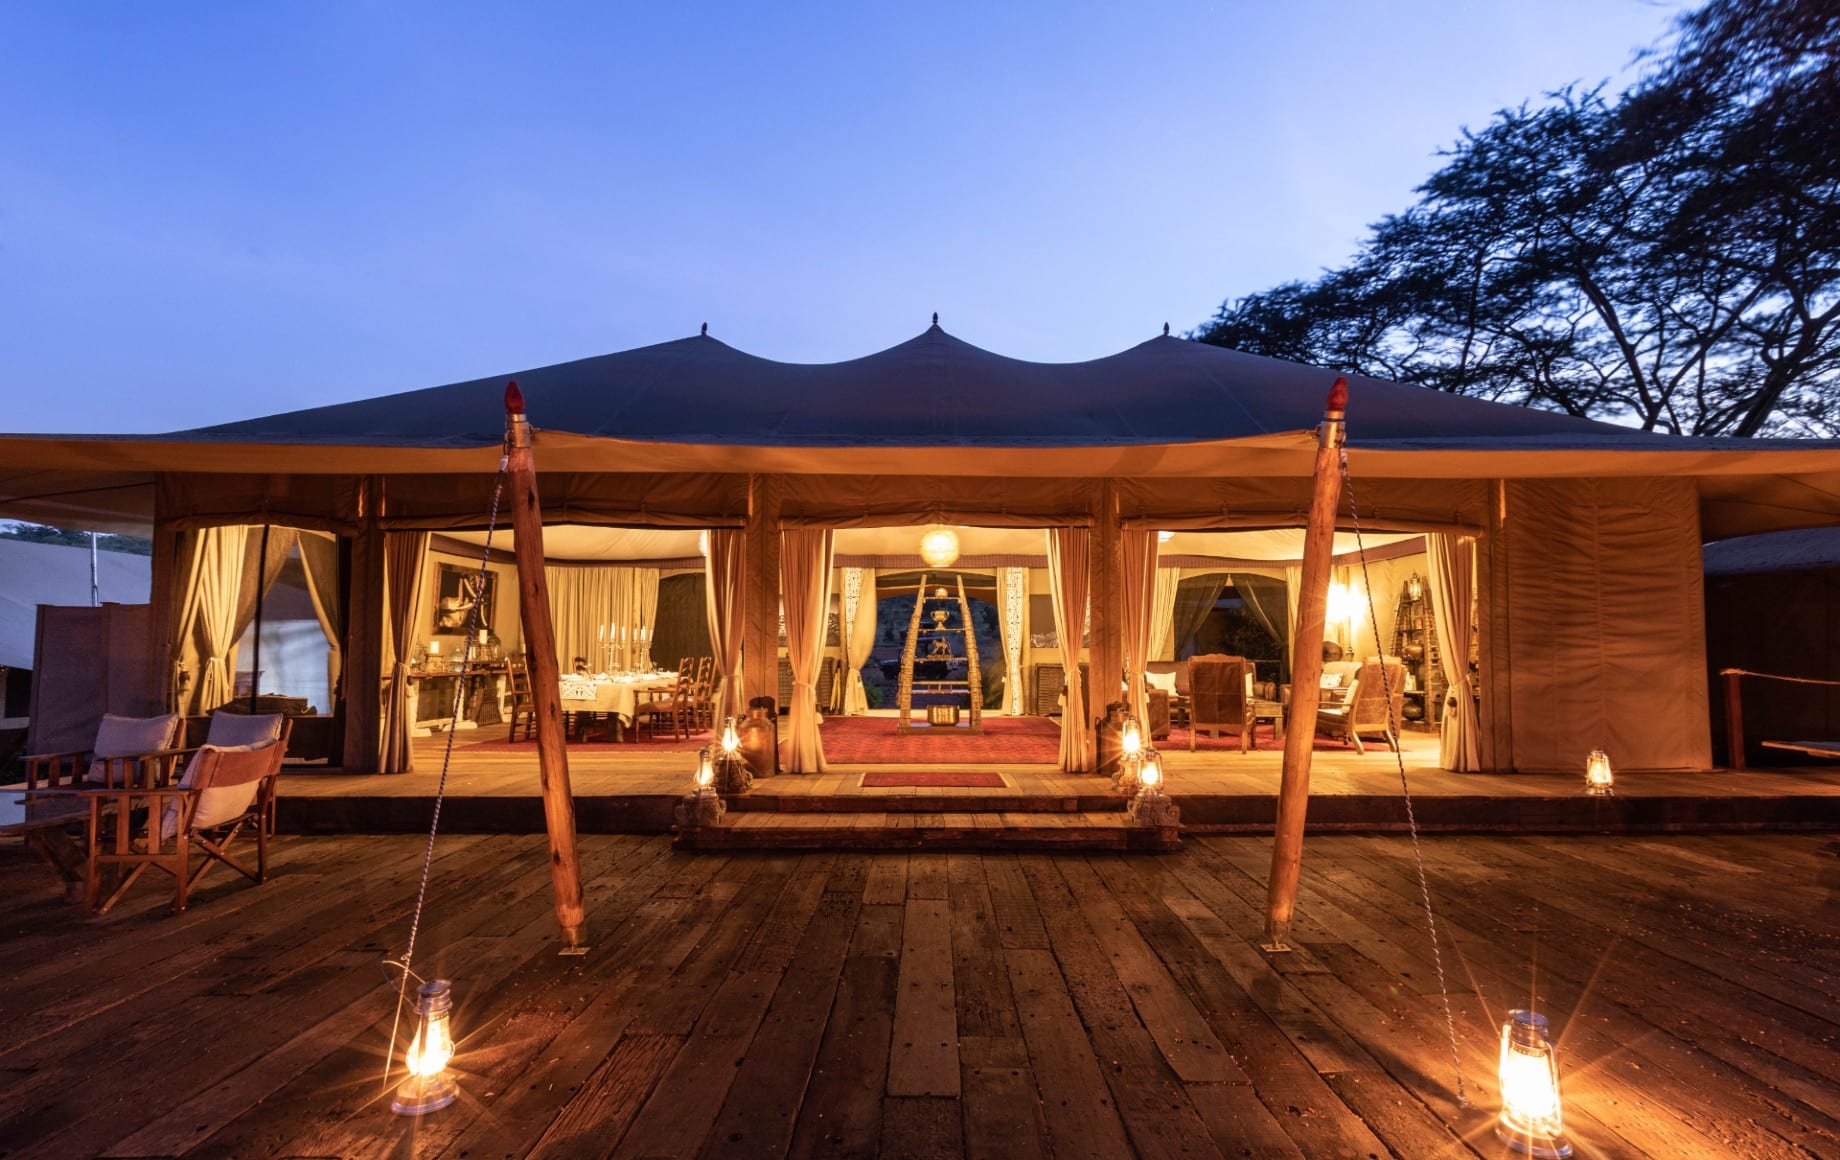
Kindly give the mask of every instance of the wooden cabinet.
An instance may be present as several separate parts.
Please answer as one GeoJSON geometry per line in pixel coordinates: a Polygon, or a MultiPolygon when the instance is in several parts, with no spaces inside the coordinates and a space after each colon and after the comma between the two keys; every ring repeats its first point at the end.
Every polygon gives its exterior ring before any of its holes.
{"type": "MultiPolygon", "coordinates": [[[[1058,715],[1060,711],[1059,700],[1065,686],[1064,667],[1058,663],[1040,663],[1034,666],[1034,696],[1029,703],[1031,715],[1042,716],[1058,715]]],[[[1089,665],[1083,662],[1080,666],[1082,681],[1088,682],[1089,665]]]]}

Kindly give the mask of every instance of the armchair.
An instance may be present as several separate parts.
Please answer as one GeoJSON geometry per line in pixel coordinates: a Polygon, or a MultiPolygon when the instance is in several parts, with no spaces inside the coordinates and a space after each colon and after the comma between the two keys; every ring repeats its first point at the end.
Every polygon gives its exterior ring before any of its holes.
{"type": "Polygon", "coordinates": [[[1251,687],[1253,667],[1246,658],[1215,654],[1192,657],[1188,663],[1190,749],[1195,749],[1195,735],[1205,730],[1216,738],[1223,729],[1239,734],[1241,752],[1248,751],[1252,742],[1251,687]]]}
{"type": "Polygon", "coordinates": [[[1344,698],[1332,703],[1326,703],[1318,709],[1316,727],[1319,735],[1345,740],[1359,753],[1365,753],[1362,735],[1380,735],[1396,753],[1399,748],[1398,738],[1403,715],[1405,677],[1403,661],[1395,657],[1369,659],[1362,663],[1344,698]]]}

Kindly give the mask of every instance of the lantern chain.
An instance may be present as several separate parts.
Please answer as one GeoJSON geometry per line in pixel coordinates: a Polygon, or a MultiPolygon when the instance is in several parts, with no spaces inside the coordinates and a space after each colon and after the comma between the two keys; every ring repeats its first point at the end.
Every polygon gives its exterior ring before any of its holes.
{"type": "MultiPolygon", "coordinates": [[[[1468,1103],[1453,1008],[1442,958],[1436,921],[1402,749],[1396,739],[1393,748],[1404,801],[1413,856],[1450,1045],[1459,1107],[1467,1107],[1468,1103]]],[[[1356,498],[1348,465],[1346,446],[1339,451],[1339,468],[1344,492],[1348,497],[1350,514],[1375,643],[1376,655],[1381,661],[1382,680],[1390,727],[1397,727],[1391,719],[1391,689],[1384,662],[1385,656],[1367,563],[1356,498]]]]}
{"type": "MultiPolygon", "coordinates": [[[[401,960],[386,961],[385,968],[402,972],[383,1080],[387,1086],[409,978],[416,977],[411,965],[422,918],[453,749],[456,730],[450,725],[447,734],[408,938],[401,960]]],[[[475,597],[468,613],[459,670],[456,676],[451,721],[460,721],[483,601],[480,597],[485,591],[489,576],[490,554],[502,497],[504,481],[508,470],[507,452],[501,456],[488,515],[487,529],[475,581],[475,597]]]]}

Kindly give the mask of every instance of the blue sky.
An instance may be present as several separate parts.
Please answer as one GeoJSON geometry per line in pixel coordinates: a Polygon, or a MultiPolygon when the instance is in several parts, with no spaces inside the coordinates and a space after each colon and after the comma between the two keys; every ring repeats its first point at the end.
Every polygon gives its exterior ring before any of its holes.
{"type": "Polygon", "coordinates": [[[488,375],[682,337],[707,320],[715,337],[770,358],[818,362],[861,355],[912,337],[936,309],[953,334],[1006,355],[1050,361],[1091,358],[1205,319],[1220,301],[1341,262],[1377,217],[1403,207],[1463,125],[1572,81],[1628,80],[1634,50],[1662,38],[1679,3],[1630,0],[1346,3],[925,3],[163,4],[0,0],[0,369],[11,401],[3,428],[21,431],[161,431],[488,375]]]}

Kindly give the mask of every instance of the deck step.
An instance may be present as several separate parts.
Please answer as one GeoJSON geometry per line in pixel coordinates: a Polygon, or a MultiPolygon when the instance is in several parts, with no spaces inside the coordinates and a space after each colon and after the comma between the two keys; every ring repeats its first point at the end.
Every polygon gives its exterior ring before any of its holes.
{"type": "Polygon", "coordinates": [[[1106,793],[1071,795],[1032,794],[998,791],[946,791],[926,789],[896,793],[815,794],[762,792],[758,784],[752,793],[725,798],[730,812],[771,812],[809,814],[840,813],[884,813],[917,814],[950,812],[1052,814],[1095,813],[1122,813],[1126,808],[1126,798],[1106,793]]]}
{"type": "Polygon", "coordinates": [[[1179,831],[1129,825],[1118,812],[957,812],[928,814],[855,812],[815,813],[745,810],[730,812],[724,825],[677,828],[674,844],[683,849],[710,850],[772,849],[779,850],[952,850],[975,851],[1036,849],[1069,852],[1179,850],[1179,831]]]}

